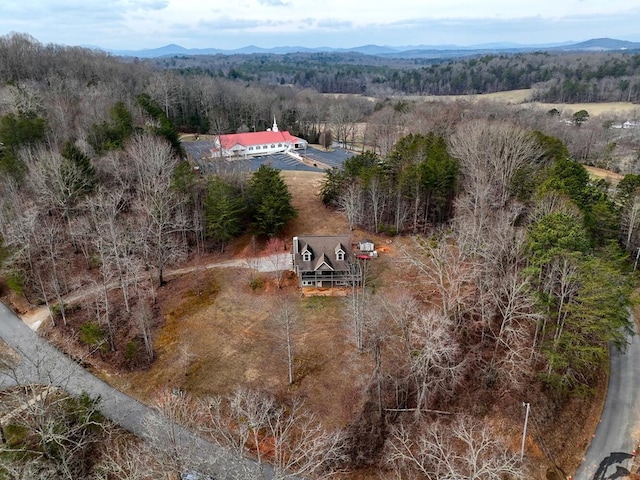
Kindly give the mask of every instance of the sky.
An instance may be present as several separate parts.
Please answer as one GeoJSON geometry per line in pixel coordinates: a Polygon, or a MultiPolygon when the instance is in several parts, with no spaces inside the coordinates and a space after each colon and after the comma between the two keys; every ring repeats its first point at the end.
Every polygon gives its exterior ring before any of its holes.
{"type": "Polygon", "coordinates": [[[592,38],[607,37],[640,42],[640,2],[635,0],[317,0],[0,0],[0,37],[13,32],[26,33],[45,44],[97,46],[107,49],[134,50],[160,47],[169,44],[177,44],[187,48],[212,48],[231,49],[251,45],[267,48],[279,46],[336,47],[348,48],[370,44],[393,46],[428,45],[449,45],[468,46],[503,42],[532,45],[587,40],[592,38]]]}

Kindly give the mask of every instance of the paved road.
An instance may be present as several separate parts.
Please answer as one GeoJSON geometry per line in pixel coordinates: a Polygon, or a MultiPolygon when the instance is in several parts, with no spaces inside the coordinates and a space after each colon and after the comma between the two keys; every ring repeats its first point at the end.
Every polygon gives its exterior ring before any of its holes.
{"type": "MultiPolygon", "coordinates": [[[[155,411],[129,396],[113,388],[85,370],[41,338],[7,308],[4,304],[0,303],[0,337],[21,356],[21,362],[11,374],[0,372],[0,388],[15,384],[16,378],[20,384],[37,383],[56,386],[64,389],[75,396],[87,391],[92,397],[98,396],[102,398],[100,408],[105,416],[138,436],[144,437],[149,431],[149,419],[159,418],[155,411]]],[[[179,442],[191,455],[195,455],[196,467],[220,480],[266,478],[271,478],[271,471],[262,466],[262,476],[257,470],[257,465],[252,461],[237,458],[224,450],[179,427],[175,427],[178,431],[179,442]]]]}
{"type": "Polygon", "coordinates": [[[614,350],[611,355],[610,372],[607,396],[600,422],[585,456],[585,460],[573,477],[577,480],[599,480],[623,478],[628,475],[632,460],[631,452],[636,448],[640,439],[640,403],[638,396],[640,396],[640,338],[636,335],[632,339],[625,354],[614,350]]]}

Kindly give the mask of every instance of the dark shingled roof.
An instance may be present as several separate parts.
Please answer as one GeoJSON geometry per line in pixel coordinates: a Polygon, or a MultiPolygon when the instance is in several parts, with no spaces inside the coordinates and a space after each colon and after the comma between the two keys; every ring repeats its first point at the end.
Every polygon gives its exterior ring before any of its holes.
{"type": "Polygon", "coordinates": [[[338,271],[342,271],[349,270],[349,260],[352,254],[351,249],[350,237],[347,235],[336,235],[332,236],[298,236],[298,245],[293,246],[295,265],[299,266],[299,271],[331,270],[338,271]],[[304,261],[302,255],[305,250],[311,251],[312,255],[310,261],[304,261]],[[340,249],[345,252],[344,260],[337,260],[336,255],[340,249]]]}

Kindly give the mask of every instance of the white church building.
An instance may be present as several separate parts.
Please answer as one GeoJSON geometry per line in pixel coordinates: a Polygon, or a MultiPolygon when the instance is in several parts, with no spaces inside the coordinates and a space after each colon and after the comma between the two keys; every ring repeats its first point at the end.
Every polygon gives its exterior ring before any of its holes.
{"type": "Polygon", "coordinates": [[[260,155],[267,155],[277,153],[286,153],[307,148],[308,142],[303,139],[293,136],[287,131],[279,131],[275,118],[272,128],[262,132],[252,132],[220,135],[216,138],[214,147],[210,151],[212,157],[239,157],[243,158],[260,155]]]}

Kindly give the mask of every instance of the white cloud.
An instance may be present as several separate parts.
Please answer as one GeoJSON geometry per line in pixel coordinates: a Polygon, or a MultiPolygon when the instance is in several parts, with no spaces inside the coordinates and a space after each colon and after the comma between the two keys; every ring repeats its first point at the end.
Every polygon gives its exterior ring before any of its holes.
{"type": "Polygon", "coordinates": [[[288,6],[289,2],[281,0],[258,0],[258,3],[268,6],[288,6]]]}
{"type": "Polygon", "coordinates": [[[570,0],[557,1],[517,2],[510,0],[428,0],[346,0],[233,0],[93,0],[0,0],[0,32],[18,31],[28,33],[45,42],[76,44],[96,44],[114,48],[148,48],[170,43],[179,43],[187,47],[211,47],[230,48],[253,44],[272,46],[295,43],[310,46],[352,46],[368,43],[393,45],[410,44],[467,44],[500,41],[539,43],[568,40],[582,40],[599,36],[640,40],[640,9],[636,1],[570,0]]]}

